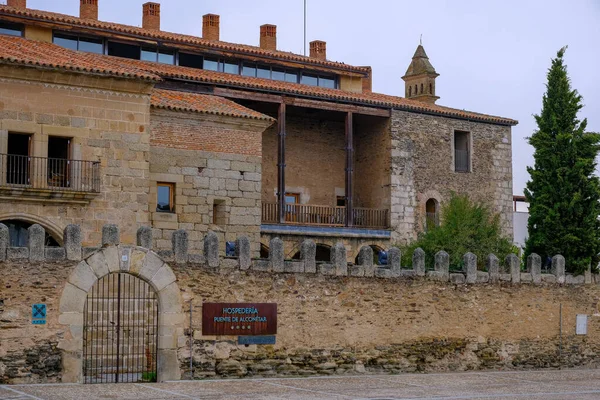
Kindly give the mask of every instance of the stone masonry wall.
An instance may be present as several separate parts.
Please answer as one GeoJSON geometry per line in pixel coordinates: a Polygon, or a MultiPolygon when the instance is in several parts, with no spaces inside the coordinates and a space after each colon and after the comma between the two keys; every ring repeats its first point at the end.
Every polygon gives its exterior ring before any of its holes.
{"type": "MultiPolygon", "coordinates": [[[[202,249],[202,237],[209,230],[216,232],[221,241],[235,241],[238,235],[247,235],[251,240],[253,255],[258,256],[260,236],[261,194],[261,133],[269,123],[248,120],[241,123],[239,119],[159,110],[152,110],[152,133],[150,153],[150,193],[148,206],[154,231],[154,246],[158,249],[170,249],[173,232],[178,229],[188,230],[190,250],[202,249]],[[156,212],[157,182],[166,182],[175,184],[175,213],[156,212]],[[223,216],[214,221],[213,215],[216,210],[212,207],[217,203],[221,204],[223,216]]],[[[224,244],[220,250],[224,254],[224,244]]]]}
{"type": "Polygon", "coordinates": [[[57,136],[72,139],[72,160],[100,161],[101,177],[101,192],[89,202],[69,203],[50,201],[32,201],[15,193],[0,200],[0,221],[14,219],[43,223],[54,236],[59,235],[67,224],[76,223],[82,225],[84,243],[88,244],[100,242],[102,223],[118,223],[121,227],[123,240],[134,243],[137,226],[149,223],[148,205],[149,151],[149,84],[140,82],[36,71],[32,69],[20,69],[0,66],[0,153],[6,153],[8,133],[20,133],[32,135],[31,155],[38,157],[48,157],[48,136],[57,136]]]}
{"type": "Polygon", "coordinates": [[[415,238],[417,232],[422,231],[425,220],[425,202],[432,197],[442,205],[449,197],[452,191],[462,194],[468,194],[472,200],[487,202],[496,212],[500,213],[503,233],[512,239],[512,175],[511,134],[510,127],[465,121],[447,118],[397,111],[392,111],[392,220],[395,241],[404,242],[415,238]],[[453,140],[455,131],[464,131],[470,133],[472,169],[469,173],[454,172],[453,140]]]}
{"type": "MultiPolygon", "coordinates": [[[[281,244],[274,238],[271,248],[281,247],[267,260],[250,260],[249,251],[240,249],[239,258],[218,258],[218,241],[213,233],[207,233],[209,245],[204,248],[204,259],[188,253],[183,241],[174,242],[173,252],[163,256],[170,262],[179,291],[180,304],[192,307],[192,324],[190,329],[189,316],[182,318],[188,337],[178,341],[178,359],[183,378],[189,378],[189,338],[193,338],[193,378],[292,375],[323,375],[374,372],[383,373],[590,366],[597,366],[600,347],[600,322],[597,305],[600,300],[600,276],[588,274],[579,278],[564,274],[564,259],[555,256],[552,274],[541,274],[539,256],[530,256],[526,273],[520,273],[520,263],[507,260],[510,273],[506,276],[504,265],[491,261],[486,272],[478,271],[472,255],[465,255],[466,270],[460,280],[457,273],[447,276],[447,258],[440,254],[435,270],[426,273],[422,257],[416,256],[411,270],[398,268],[399,255],[391,254],[392,268],[374,268],[368,254],[361,258],[358,266],[346,265],[342,246],[336,245],[332,265],[311,263],[309,249],[299,262],[284,262],[281,244]],[[232,336],[201,336],[201,308],[203,302],[274,302],[278,304],[278,325],[277,344],[273,346],[238,346],[232,336]],[[588,315],[588,333],[584,336],[575,335],[575,321],[578,314],[588,315]],[[559,337],[561,331],[560,310],[562,305],[562,352],[559,337]]],[[[40,255],[40,246],[32,246],[27,253],[29,260],[13,249],[0,247],[0,268],[11,273],[0,274],[0,381],[4,383],[56,382],[64,372],[57,345],[69,334],[59,322],[58,302],[68,277],[79,261],[68,261],[55,250],[40,255]],[[32,326],[29,318],[33,303],[45,303],[48,307],[47,325],[32,326]]],[[[102,242],[109,248],[119,244],[118,229],[105,226],[102,242]]],[[[75,228],[69,227],[68,254],[75,259],[77,246],[73,241],[75,228]]],[[[29,230],[36,238],[43,237],[43,229],[36,225],[29,230]]],[[[6,242],[7,229],[0,226],[0,245],[6,242]]],[[[149,242],[149,230],[141,230],[140,242],[149,242]]],[[[84,247],[82,255],[90,253],[84,247]]]]}

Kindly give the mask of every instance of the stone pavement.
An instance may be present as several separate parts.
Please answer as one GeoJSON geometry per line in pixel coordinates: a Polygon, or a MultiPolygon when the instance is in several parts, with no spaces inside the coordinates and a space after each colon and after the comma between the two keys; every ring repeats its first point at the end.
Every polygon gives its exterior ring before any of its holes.
{"type": "Polygon", "coordinates": [[[223,400],[227,399],[244,400],[307,400],[328,399],[371,400],[428,399],[444,400],[511,399],[541,399],[546,400],[573,399],[577,400],[600,399],[600,370],[547,370],[541,371],[448,373],[440,374],[367,375],[359,376],[274,379],[186,381],[151,384],[64,385],[60,384],[0,386],[0,400],[46,400],[65,399],[69,400],[116,399],[197,399],[223,400]]]}

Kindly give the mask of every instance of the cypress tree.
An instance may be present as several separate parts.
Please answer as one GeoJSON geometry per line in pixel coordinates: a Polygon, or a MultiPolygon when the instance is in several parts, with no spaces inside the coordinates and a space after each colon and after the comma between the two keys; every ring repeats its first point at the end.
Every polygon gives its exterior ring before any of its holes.
{"type": "Polygon", "coordinates": [[[563,60],[566,46],[558,52],[549,69],[541,114],[534,115],[538,128],[529,139],[529,143],[534,147],[534,167],[528,167],[530,178],[525,190],[525,195],[529,204],[529,215],[528,225],[529,237],[526,243],[525,256],[535,252],[544,258],[560,254],[565,256],[567,271],[580,275],[597,259],[597,255],[600,250],[600,186],[598,177],[594,176],[596,161],[600,148],[600,134],[586,132],[587,120],[580,121],[576,115],[583,106],[582,97],[572,87],[563,60]]]}

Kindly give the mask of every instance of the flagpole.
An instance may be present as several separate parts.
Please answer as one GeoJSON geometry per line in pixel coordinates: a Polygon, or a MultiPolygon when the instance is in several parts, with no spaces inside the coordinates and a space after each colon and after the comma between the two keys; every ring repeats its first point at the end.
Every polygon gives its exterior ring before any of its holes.
{"type": "Polygon", "coordinates": [[[306,0],[304,0],[304,56],[306,56],[306,9],[307,11],[306,4],[306,0]]]}

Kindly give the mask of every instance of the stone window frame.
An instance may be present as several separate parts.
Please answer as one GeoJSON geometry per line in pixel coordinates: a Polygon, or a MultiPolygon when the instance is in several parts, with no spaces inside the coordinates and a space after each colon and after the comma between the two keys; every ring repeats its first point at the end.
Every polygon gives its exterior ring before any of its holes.
{"type": "Polygon", "coordinates": [[[451,146],[451,162],[450,169],[452,172],[461,174],[473,172],[473,133],[469,130],[457,129],[453,127],[451,130],[451,138],[450,142],[451,146]],[[456,171],[455,146],[455,136],[456,132],[461,132],[467,134],[468,142],[468,150],[469,154],[468,167],[468,171],[456,171]]]}
{"type": "Polygon", "coordinates": [[[156,208],[155,212],[164,213],[169,213],[173,214],[176,213],[175,195],[176,185],[174,182],[157,182],[156,203],[156,208]],[[170,192],[169,197],[169,204],[170,211],[162,210],[158,210],[158,188],[162,186],[169,187],[170,192]]]}

